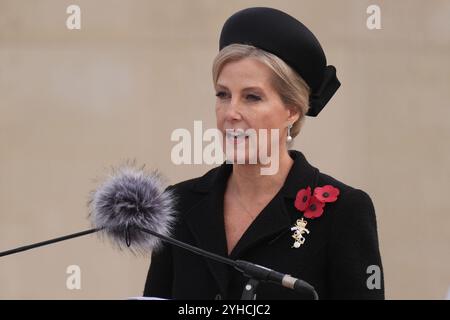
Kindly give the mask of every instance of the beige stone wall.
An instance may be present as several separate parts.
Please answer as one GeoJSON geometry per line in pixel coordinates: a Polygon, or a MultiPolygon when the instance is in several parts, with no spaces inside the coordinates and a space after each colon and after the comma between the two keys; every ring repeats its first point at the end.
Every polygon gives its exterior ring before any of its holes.
{"type": "MultiPolygon", "coordinates": [[[[220,29],[226,18],[239,9],[255,5],[271,6],[287,11],[310,27],[322,43],[330,64],[336,65],[342,86],[332,101],[318,118],[309,118],[294,145],[324,172],[370,193],[377,211],[387,299],[443,299],[450,285],[449,185],[450,181],[450,2],[446,0],[424,1],[365,1],[357,0],[335,1],[212,1],[208,0],[130,1],[76,1],[81,8],[82,30],[70,31],[65,27],[66,7],[75,1],[47,0],[31,1],[0,0],[0,250],[82,230],[89,227],[86,203],[89,191],[96,187],[95,179],[126,158],[134,158],[150,167],[158,168],[173,182],[200,175],[211,167],[205,165],[177,166],[170,162],[170,133],[177,128],[193,129],[193,120],[203,120],[205,126],[214,126],[214,93],[211,81],[211,63],[217,51],[220,29]],[[381,6],[382,30],[367,30],[366,9],[371,3],[381,6]]],[[[150,260],[115,251],[109,244],[91,236],[0,259],[0,298],[120,299],[141,294],[150,260]],[[66,290],[66,267],[75,264],[82,269],[82,289],[66,290]]]]}

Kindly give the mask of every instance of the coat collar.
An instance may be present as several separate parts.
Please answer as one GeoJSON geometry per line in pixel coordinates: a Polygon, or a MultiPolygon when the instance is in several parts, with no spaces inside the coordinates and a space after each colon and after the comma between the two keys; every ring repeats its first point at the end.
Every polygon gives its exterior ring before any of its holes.
{"type": "MultiPolygon", "coordinates": [[[[294,150],[289,150],[289,154],[294,161],[294,164],[289,172],[285,182],[281,191],[285,197],[296,199],[295,197],[299,189],[318,184],[317,183],[318,174],[318,169],[311,165],[307,160],[302,152],[294,150]]],[[[210,171],[200,178],[197,181],[192,187],[193,191],[203,193],[208,193],[212,192],[214,188],[222,185],[224,191],[228,179],[232,171],[232,165],[224,163],[220,166],[210,171]]]]}
{"type": "MultiPolygon", "coordinates": [[[[294,161],[283,186],[277,194],[261,212],[245,232],[232,251],[229,258],[234,259],[240,259],[248,250],[264,241],[275,238],[284,231],[289,230],[294,220],[286,206],[285,198],[293,202],[299,190],[309,185],[313,189],[317,185],[318,169],[310,165],[303,154],[298,151],[290,150],[289,154],[294,161]]],[[[225,163],[218,167],[209,171],[192,186],[193,191],[206,194],[203,200],[188,212],[185,217],[186,221],[200,248],[224,256],[228,256],[223,213],[224,195],[228,179],[232,172],[232,164],[225,163]]],[[[208,259],[207,263],[222,292],[226,295],[230,267],[208,259]]]]}

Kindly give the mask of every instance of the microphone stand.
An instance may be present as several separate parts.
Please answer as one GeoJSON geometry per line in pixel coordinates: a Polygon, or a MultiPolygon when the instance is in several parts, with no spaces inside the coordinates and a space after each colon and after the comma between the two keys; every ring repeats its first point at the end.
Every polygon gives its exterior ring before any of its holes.
{"type": "MultiPolygon", "coordinates": [[[[284,275],[264,267],[242,260],[237,260],[235,261],[199,248],[160,234],[151,230],[140,228],[138,229],[144,232],[150,234],[172,244],[216,261],[224,263],[233,267],[244,274],[249,279],[243,290],[241,300],[256,300],[256,290],[260,281],[273,282],[273,278],[280,278],[284,275]]],[[[311,291],[314,300],[318,300],[318,295],[313,286],[302,280],[297,280],[296,284],[301,284],[305,288],[311,291]]],[[[294,279],[290,277],[287,281],[294,279]]],[[[291,289],[298,289],[296,286],[291,289]]]]}
{"type": "MultiPolygon", "coordinates": [[[[240,300],[256,300],[256,290],[260,281],[271,282],[279,284],[279,282],[275,282],[274,279],[285,281],[285,276],[279,273],[264,267],[242,260],[237,260],[235,261],[217,254],[209,252],[199,248],[160,234],[154,231],[136,227],[143,232],[157,237],[171,244],[185,249],[189,251],[208,258],[231,266],[241,272],[250,279],[244,287],[244,289],[240,300]]],[[[86,235],[105,230],[104,228],[94,228],[88,230],[56,238],[33,244],[24,246],[1,252],[0,253],[0,257],[9,255],[33,249],[39,247],[86,235]]],[[[296,283],[301,285],[311,291],[314,297],[314,300],[318,300],[318,296],[314,288],[307,283],[301,280],[297,280],[296,283]]],[[[130,246],[128,229],[127,227],[125,236],[127,245],[130,246]]],[[[297,286],[292,285],[291,289],[298,289],[297,286]]],[[[287,281],[291,280],[296,278],[289,277],[287,281]]]]}

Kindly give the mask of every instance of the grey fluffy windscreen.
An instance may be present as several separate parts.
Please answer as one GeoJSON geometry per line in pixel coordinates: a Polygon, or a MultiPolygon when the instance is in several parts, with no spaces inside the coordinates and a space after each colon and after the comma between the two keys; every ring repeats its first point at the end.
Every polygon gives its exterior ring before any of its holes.
{"type": "Polygon", "coordinates": [[[96,228],[103,228],[103,232],[121,249],[128,247],[134,254],[146,254],[161,247],[161,240],[156,237],[141,231],[140,228],[154,231],[165,236],[170,236],[171,230],[175,222],[176,214],[174,207],[175,199],[172,190],[166,189],[161,175],[156,171],[148,173],[129,164],[118,167],[91,195],[89,202],[91,224],[96,228]]]}

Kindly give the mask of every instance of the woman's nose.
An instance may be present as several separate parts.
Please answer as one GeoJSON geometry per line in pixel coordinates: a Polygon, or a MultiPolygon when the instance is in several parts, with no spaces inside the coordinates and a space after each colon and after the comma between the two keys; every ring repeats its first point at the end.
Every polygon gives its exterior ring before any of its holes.
{"type": "Polygon", "coordinates": [[[238,120],[242,119],[240,106],[239,101],[231,99],[230,104],[229,104],[227,109],[226,114],[228,120],[238,120]]]}

